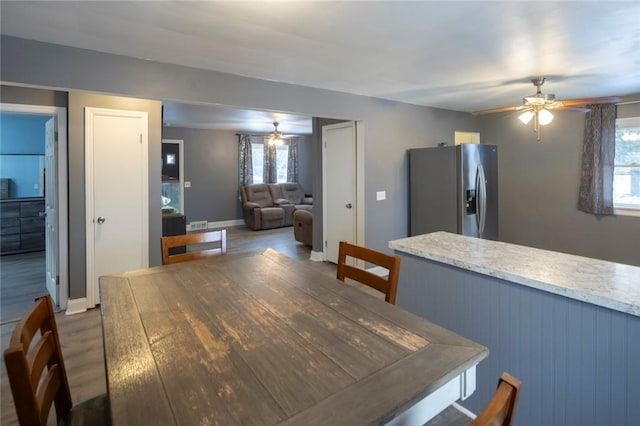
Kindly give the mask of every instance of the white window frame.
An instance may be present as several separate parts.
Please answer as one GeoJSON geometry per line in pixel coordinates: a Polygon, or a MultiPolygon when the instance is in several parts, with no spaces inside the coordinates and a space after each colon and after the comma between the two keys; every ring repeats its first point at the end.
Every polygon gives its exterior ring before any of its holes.
{"type": "MultiPolygon", "coordinates": [[[[614,203],[614,212],[615,214],[640,217],[640,206],[632,205],[628,204],[614,203]]],[[[631,117],[627,118],[618,118],[616,121],[616,130],[619,128],[627,128],[634,127],[632,128],[640,127],[640,117],[631,117]]],[[[615,172],[615,165],[614,170],[615,172]]]]}

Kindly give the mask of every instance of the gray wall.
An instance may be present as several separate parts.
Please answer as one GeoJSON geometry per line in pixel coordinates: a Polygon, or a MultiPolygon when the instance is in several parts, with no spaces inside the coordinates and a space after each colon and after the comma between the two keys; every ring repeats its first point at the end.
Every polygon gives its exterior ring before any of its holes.
{"type": "Polygon", "coordinates": [[[94,107],[127,110],[144,111],[148,112],[149,200],[149,266],[161,265],[160,241],[162,232],[161,227],[161,186],[160,182],[161,168],[161,102],[70,91],[68,115],[69,187],[69,298],[73,299],[86,297],[86,271],[85,170],[85,107],[94,107]]]}
{"type": "Polygon", "coordinates": [[[68,97],[67,92],[61,91],[23,87],[10,86],[6,85],[0,85],[0,101],[3,103],[8,103],[45,106],[67,107],[68,103],[68,97]]]}
{"type": "MultiPolygon", "coordinates": [[[[215,104],[254,109],[264,109],[351,120],[363,120],[365,127],[365,239],[368,247],[388,252],[387,241],[407,235],[408,214],[407,149],[435,145],[439,142],[453,142],[453,131],[481,131],[483,143],[499,144],[500,177],[501,235],[506,241],[637,264],[638,240],[632,237],[639,234],[639,218],[620,217],[599,219],[576,210],[582,135],[582,114],[558,112],[553,124],[544,130],[542,142],[536,141],[534,134],[511,115],[496,115],[478,118],[468,114],[406,104],[366,97],[154,62],[10,37],[2,35],[0,50],[0,73],[4,82],[118,94],[146,99],[215,104]],[[382,190],[387,192],[387,200],[375,201],[375,193],[382,190]],[[522,193],[525,189],[530,195],[526,198],[522,193]]],[[[321,166],[318,161],[313,171],[312,187],[316,203],[315,212],[321,211],[321,166]]],[[[314,251],[322,250],[316,239],[322,236],[314,228],[314,251]]],[[[311,146],[315,155],[322,152],[316,140],[311,146]]],[[[160,222],[160,208],[149,213],[158,217],[152,223],[160,222]]],[[[72,243],[82,243],[77,238],[72,243]]]]}
{"type": "MultiPolygon", "coordinates": [[[[554,119],[551,125],[542,128],[541,140],[537,141],[532,124],[524,125],[511,114],[498,114],[482,117],[482,142],[499,145],[499,202],[500,240],[513,243],[640,266],[640,217],[620,216],[599,217],[579,211],[577,205],[581,172],[584,114],[565,111],[554,111],[554,119]]],[[[640,104],[619,106],[618,117],[640,116],[640,104]]]]}
{"type": "Polygon", "coordinates": [[[299,138],[297,143],[298,155],[298,181],[302,187],[306,194],[313,194],[313,176],[314,168],[318,162],[318,160],[314,155],[312,136],[310,135],[306,135],[299,138]]]}
{"type": "MultiPolygon", "coordinates": [[[[242,219],[241,205],[238,199],[238,137],[236,131],[185,128],[169,126],[163,128],[163,139],[184,139],[184,174],[185,180],[191,182],[191,188],[185,188],[185,213],[187,217],[187,222],[202,220],[213,222],[242,219]]],[[[311,140],[309,136],[299,138],[298,147],[299,171],[299,181],[306,192],[311,192],[312,188],[311,180],[313,163],[311,140]]]]}
{"type": "Polygon", "coordinates": [[[212,222],[231,220],[242,218],[238,200],[238,138],[235,131],[214,130],[172,127],[163,127],[163,139],[184,139],[184,179],[191,182],[191,187],[184,189],[185,214],[188,222],[206,220],[212,222]]]}
{"type": "MultiPolygon", "coordinates": [[[[365,124],[365,224],[366,244],[372,248],[389,252],[387,241],[406,236],[408,198],[406,149],[434,145],[442,141],[453,141],[453,131],[479,131],[479,119],[468,114],[423,107],[320,89],[316,89],[149,61],[44,43],[6,36],[2,36],[0,71],[5,82],[111,93],[134,97],[195,103],[207,103],[254,109],[264,109],[305,114],[313,116],[363,120],[365,124]],[[387,200],[376,202],[374,194],[380,190],[387,190],[387,200]]],[[[313,183],[314,196],[318,198],[317,183],[313,183]]]]}

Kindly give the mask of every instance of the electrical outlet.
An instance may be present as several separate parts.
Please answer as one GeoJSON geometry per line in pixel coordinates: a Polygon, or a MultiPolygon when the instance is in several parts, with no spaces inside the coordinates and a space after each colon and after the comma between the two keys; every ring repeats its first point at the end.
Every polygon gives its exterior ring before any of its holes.
{"type": "Polygon", "coordinates": [[[184,186],[186,188],[190,188],[191,186],[191,182],[189,181],[185,181],[184,186]]]}
{"type": "Polygon", "coordinates": [[[380,201],[381,200],[385,200],[386,198],[386,191],[377,191],[376,194],[376,200],[380,201]]]}

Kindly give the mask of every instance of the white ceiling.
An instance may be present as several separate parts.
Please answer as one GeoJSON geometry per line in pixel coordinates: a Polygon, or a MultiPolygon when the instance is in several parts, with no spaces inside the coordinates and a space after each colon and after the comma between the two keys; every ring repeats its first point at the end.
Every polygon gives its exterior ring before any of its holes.
{"type": "MultiPolygon", "coordinates": [[[[554,93],[560,99],[634,94],[640,92],[640,2],[580,1],[546,2],[430,1],[414,2],[392,1],[323,2],[319,1],[199,2],[156,1],[16,2],[2,0],[0,33],[41,41],[277,81],[460,111],[469,111],[519,104],[523,96],[535,93],[529,78],[541,75],[548,77],[543,91],[554,93]]],[[[263,117],[265,124],[274,120],[270,117],[263,117]]]]}
{"type": "Polygon", "coordinates": [[[169,102],[163,102],[163,123],[167,126],[175,126],[197,128],[248,132],[252,134],[261,134],[274,132],[274,121],[279,123],[278,130],[285,134],[308,135],[312,134],[312,118],[308,116],[288,114],[268,111],[260,111],[239,109],[208,105],[198,105],[169,102]]]}

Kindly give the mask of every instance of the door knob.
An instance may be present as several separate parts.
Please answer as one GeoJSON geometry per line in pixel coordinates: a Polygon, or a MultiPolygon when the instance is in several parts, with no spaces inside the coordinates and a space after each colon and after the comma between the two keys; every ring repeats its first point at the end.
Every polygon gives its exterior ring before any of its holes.
{"type": "Polygon", "coordinates": [[[105,217],[100,216],[100,217],[97,218],[97,222],[98,224],[102,224],[106,221],[105,217]]]}
{"type": "Polygon", "coordinates": [[[352,207],[352,204],[350,203],[349,203],[344,206],[349,209],[353,208],[352,207]]]}

